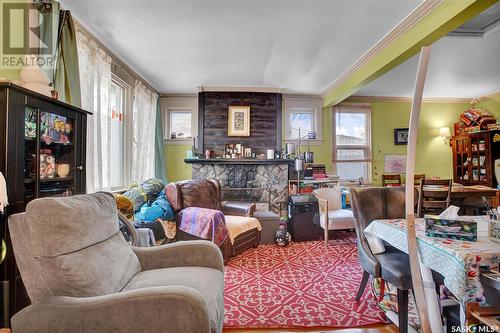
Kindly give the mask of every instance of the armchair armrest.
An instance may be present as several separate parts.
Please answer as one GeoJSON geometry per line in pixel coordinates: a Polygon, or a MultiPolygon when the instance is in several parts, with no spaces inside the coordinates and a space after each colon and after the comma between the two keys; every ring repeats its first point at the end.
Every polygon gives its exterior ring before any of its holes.
{"type": "Polygon", "coordinates": [[[81,298],[61,296],[51,297],[42,302],[31,305],[16,314],[12,319],[13,332],[23,333],[36,331],[41,333],[88,332],[210,332],[211,328],[208,305],[199,292],[191,288],[183,286],[167,286],[161,287],[145,288],[101,296],[81,298]]]}
{"type": "Polygon", "coordinates": [[[256,205],[255,203],[251,203],[234,201],[222,201],[221,204],[222,210],[225,215],[231,215],[242,216],[253,217],[254,213],[256,209],[256,205]]]}
{"type": "Polygon", "coordinates": [[[328,229],[328,211],[329,213],[328,201],[324,199],[317,198],[318,201],[319,211],[320,216],[322,216],[326,227],[324,228],[328,229]]]}
{"type": "Polygon", "coordinates": [[[139,247],[132,247],[140,262],[143,270],[149,270],[162,268],[194,266],[195,267],[206,267],[224,271],[223,258],[220,249],[212,242],[200,240],[188,241],[147,248],[139,247]]]}
{"type": "Polygon", "coordinates": [[[318,201],[319,211],[321,215],[326,214],[328,214],[329,209],[328,204],[328,200],[324,199],[317,198],[318,201]]]}

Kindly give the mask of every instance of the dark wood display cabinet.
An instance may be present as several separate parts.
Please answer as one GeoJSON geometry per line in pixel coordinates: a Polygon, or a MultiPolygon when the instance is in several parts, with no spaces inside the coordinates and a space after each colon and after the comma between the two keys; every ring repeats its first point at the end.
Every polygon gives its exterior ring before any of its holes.
{"type": "Polygon", "coordinates": [[[39,94],[10,83],[0,83],[0,169],[6,180],[9,203],[6,212],[1,218],[1,237],[7,240],[7,257],[1,267],[0,280],[7,281],[10,286],[7,295],[10,300],[8,309],[2,308],[0,327],[8,327],[8,318],[28,304],[30,304],[16,266],[15,260],[10,243],[6,216],[24,211],[27,203],[36,198],[71,195],[85,193],[86,120],[89,113],[81,109],[39,94]]]}
{"type": "Polygon", "coordinates": [[[495,160],[500,161],[500,131],[485,131],[474,133],[457,135],[451,138],[451,143],[453,151],[453,164],[454,182],[466,185],[483,185],[496,188],[498,184],[495,174],[495,160]]]}

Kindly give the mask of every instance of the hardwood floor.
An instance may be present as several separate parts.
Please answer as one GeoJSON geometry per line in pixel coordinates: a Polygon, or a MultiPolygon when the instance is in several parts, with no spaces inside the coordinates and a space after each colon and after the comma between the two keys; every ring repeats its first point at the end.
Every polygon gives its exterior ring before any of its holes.
{"type": "Polygon", "coordinates": [[[319,328],[309,329],[224,329],[222,333],[280,333],[315,332],[324,332],[347,333],[398,333],[398,327],[392,324],[376,324],[374,325],[370,325],[363,327],[358,328],[338,329],[323,329],[319,328]]]}

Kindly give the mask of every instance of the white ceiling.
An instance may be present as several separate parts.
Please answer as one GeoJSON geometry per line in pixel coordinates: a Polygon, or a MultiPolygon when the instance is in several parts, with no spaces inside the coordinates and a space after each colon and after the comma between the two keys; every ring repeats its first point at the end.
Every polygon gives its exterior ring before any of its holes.
{"type": "MultiPolygon", "coordinates": [[[[432,45],[431,57],[428,70],[424,93],[424,97],[431,98],[453,98],[458,97],[473,98],[500,91],[500,27],[486,33],[481,37],[463,37],[447,36],[440,39],[432,45]]],[[[355,95],[370,96],[379,96],[408,97],[412,96],[418,61],[418,54],[359,90],[355,95]]]]}
{"type": "Polygon", "coordinates": [[[266,1],[259,0],[213,1],[168,1],[138,0],[108,1],[60,0],[64,8],[70,9],[76,18],[111,50],[161,92],[192,92],[202,85],[261,86],[274,86],[297,92],[320,93],[325,89],[351,65],[419,5],[422,0],[342,0],[320,1],[312,0],[290,1],[286,0],[266,1]]]}

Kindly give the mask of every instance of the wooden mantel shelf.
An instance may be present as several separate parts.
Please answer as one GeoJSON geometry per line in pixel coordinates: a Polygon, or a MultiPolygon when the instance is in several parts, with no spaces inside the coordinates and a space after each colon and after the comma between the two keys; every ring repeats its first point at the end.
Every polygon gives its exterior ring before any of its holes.
{"type": "Polygon", "coordinates": [[[185,159],[184,162],[188,164],[218,164],[241,165],[281,165],[285,164],[290,165],[294,163],[294,159],[246,159],[242,158],[236,159],[212,158],[208,159],[202,158],[192,158],[190,159],[185,159]]]}

